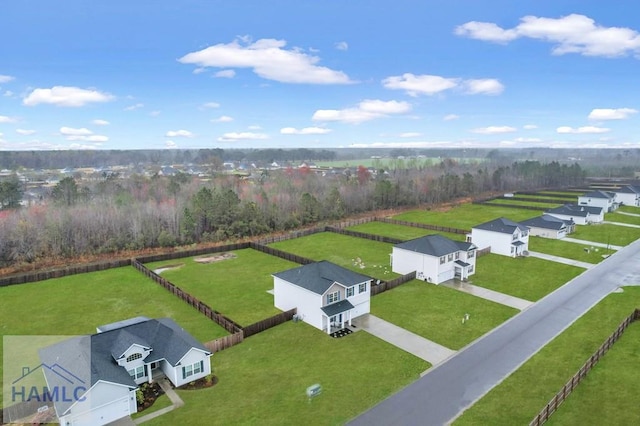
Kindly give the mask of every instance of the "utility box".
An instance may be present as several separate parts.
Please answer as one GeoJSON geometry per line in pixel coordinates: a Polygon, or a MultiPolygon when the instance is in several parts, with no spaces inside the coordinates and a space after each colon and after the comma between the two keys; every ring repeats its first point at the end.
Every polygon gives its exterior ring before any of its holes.
{"type": "Polygon", "coordinates": [[[309,386],[306,390],[307,397],[311,399],[312,398],[318,395],[322,392],[322,388],[320,384],[316,384],[309,386]]]}

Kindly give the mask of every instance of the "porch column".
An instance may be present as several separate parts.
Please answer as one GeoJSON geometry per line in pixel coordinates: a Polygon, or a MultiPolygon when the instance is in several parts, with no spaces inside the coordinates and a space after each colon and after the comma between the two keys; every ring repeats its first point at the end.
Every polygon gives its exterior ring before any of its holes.
{"type": "Polygon", "coordinates": [[[325,318],[326,318],[327,330],[327,334],[331,335],[331,324],[330,317],[326,316],[322,316],[325,318]]]}
{"type": "Polygon", "coordinates": [[[148,376],[148,383],[151,384],[152,382],[152,374],[151,364],[145,364],[145,369],[147,370],[148,376]]]}

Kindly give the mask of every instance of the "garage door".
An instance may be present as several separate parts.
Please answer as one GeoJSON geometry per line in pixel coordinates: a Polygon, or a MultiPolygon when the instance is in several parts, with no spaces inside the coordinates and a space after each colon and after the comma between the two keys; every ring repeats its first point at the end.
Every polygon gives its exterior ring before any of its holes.
{"type": "Polygon", "coordinates": [[[121,399],[100,407],[95,408],[90,411],[78,415],[70,419],[70,423],[66,423],[71,426],[89,426],[104,425],[131,414],[129,410],[129,397],[124,397],[121,399]]]}

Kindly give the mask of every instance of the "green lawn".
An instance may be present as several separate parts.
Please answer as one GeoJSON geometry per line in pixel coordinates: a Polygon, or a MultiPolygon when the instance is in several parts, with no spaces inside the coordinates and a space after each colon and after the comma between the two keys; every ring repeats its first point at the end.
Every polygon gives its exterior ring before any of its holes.
{"type": "Polygon", "coordinates": [[[427,235],[436,234],[444,236],[453,240],[465,240],[466,236],[467,235],[436,231],[409,226],[374,221],[350,227],[346,229],[372,234],[407,240],[418,238],[427,235]]]}
{"type": "Polygon", "coordinates": [[[372,298],[371,303],[371,313],[383,319],[444,346],[456,350],[461,348],[501,324],[509,318],[518,313],[518,310],[483,299],[449,288],[414,280],[388,291],[384,292],[372,298]],[[465,313],[470,313],[470,320],[463,324],[462,319],[465,313]]]}
{"type": "Polygon", "coordinates": [[[154,412],[172,405],[172,403],[166,394],[162,394],[161,396],[156,399],[151,407],[149,407],[145,410],[137,413],[135,413],[131,416],[133,419],[137,419],[141,417],[145,416],[154,412]]]}
{"type": "Polygon", "coordinates": [[[640,351],[640,325],[636,322],[626,329],[623,335],[590,372],[577,388],[552,416],[549,424],[563,425],[570,424],[580,424],[585,425],[591,423],[596,419],[603,419],[602,423],[615,424],[640,424],[640,413],[638,409],[638,400],[640,396],[640,390],[637,385],[640,380],[640,371],[637,367],[638,355],[640,351]]]}
{"type": "Polygon", "coordinates": [[[488,202],[489,205],[499,205],[504,204],[521,206],[528,207],[528,206],[535,207],[539,207],[547,209],[555,208],[563,204],[530,201],[519,200],[516,198],[511,199],[495,199],[488,202]]]}
{"type": "Polygon", "coordinates": [[[513,258],[496,254],[488,254],[477,259],[476,274],[471,276],[469,281],[473,284],[530,301],[536,301],[563,285],[584,271],[583,268],[576,267],[531,257],[523,257],[513,258]]]}
{"type": "Polygon", "coordinates": [[[462,204],[446,210],[413,210],[394,216],[394,219],[420,223],[424,223],[462,229],[470,231],[472,227],[492,220],[500,217],[504,217],[516,221],[521,221],[535,216],[537,212],[531,210],[512,208],[495,205],[466,204],[462,204]]]}
{"type": "Polygon", "coordinates": [[[319,261],[326,260],[368,276],[388,280],[400,276],[391,271],[390,260],[393,244],[385,243],[328,232],[324,232],[303,237],[269,244],[273,247],[319,261]]]}
{"type": "Polygon", "coordinates": [[[640,216],[633,216],[622,214],[618,212],[614,212],[610,213],[605,213],[605,221],[617,222],[638,225],[640,225],[640,216]]]}
{"type": "Polygon", "coordinates": [[[619,206],[619,211],[625,212],[629,213],[640,214],[640,207],[632,206],[621,206],[620,208],[619,206]]]}
{"type": "Polygon", "coordinates": [[[302,421],[315,425],[336,425],[344,423],[418,378],[420,373],[431,365],[363,331],[336,340],[306,324],[288,322],[247,339],[241,344],[215,354],[212,359],[214,372],[220,381],[213,387],[195,391],[178,391],[186,406],[148,422],[149,426],[184,424],[187,419],[189,424],[278,425],[299,425],[302,421]],[[309,402],[304,390],[314,384],[322,385],[322,393],[309,402]]]}
{"type": "MultiPolygon", "coordinates": [[[[616,328],[622,320],[640,305],[640,287],[625,287],[623,293],[612,293],[557,337],[510,376],[469,409],[456,421],[454,425],[524,425],[529,423],[533,418],[576,372],[616,328]]],[[[606,424],[610,425],[637,424],[640,420],[637,404],[639,396],[637,359],[640,348],[637,330],[630,330],[632,334],[617,344],[630,344],[631,364],[613,368],[616,374],[631,376],[622,381],[612,381],[610,391],[597,397],[595,393],[606,389],[587,388],[580,390],[582,386],[589,386],[589,379],[578,387],[577,395],[586,394],[598,402],[589,404],[588,400],[573,408],[572,412],[562,417],[560,412],[556,424],[606,424]],[[576,418],[571,415],[581,409],[586,410],[576,418]]],[[[608,353],[604,360],[612,354],[608,353]]]]}
{"type": "Polygon", "coordinates": [[[529,240],[529,250],[543,253],[595,264],[603,260],[602,254],[606,254],[606,249],[595,247],[592,250],[590,245],[585,245],[547,238],[535,236],[531,236],[529,240]]]}
{"type": "Polygon", "coordinates": [[[572,197],[574,198],[573,202],[577,202],[577,198],[585,192],[573,192],[551,191],[541,191],[537,193],[542,196],[554,197],[554,196],[563,198],[567,198],[572,197]]]}
{"type": "Polygon", "coordinates": [[[273,295],[266,292],[273,289],[273,273],[299,266],[295,263],[251,249],[245,249],[232,252],[236,257],[211,263],[200,263],[191,258],[187,258],[149,264],[145,265],[152,270],[167,265],[183,265],[179,268],[163,271],[161,275],[218,311],[242,325],[248,325],[281,312],[274,307],[273,295]]]}
{"type": "Polygon", "coordinates": [[[593,224],[591,225],[576,225],[576,231],[569,236],[573,238],[620,246],[626,246],[640,237],[640,228],[633,228],[608,224],[593,224]]]}

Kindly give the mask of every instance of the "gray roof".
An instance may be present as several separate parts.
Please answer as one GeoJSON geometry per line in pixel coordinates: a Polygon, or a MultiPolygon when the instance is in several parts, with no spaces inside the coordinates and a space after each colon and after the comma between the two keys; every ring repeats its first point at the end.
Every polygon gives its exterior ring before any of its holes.
{"type": "Polygon", "coordinates": [[[455,263],[460,266],[465,267],[471,266],[469,265],[471,264],[458,260],[456,260],[455,263]]]}
{"type": "Polygon", "coordinates": [[[126,326],[148,321],[150,318],[143,316],[136,317],[111,323],[97,327],[97,332],[102,332],[125,327],[126,326]]]}
{"type": "Polygon", "coordinates": [[[571,221],[566,221],[552,216],[547,214],[542,214],[544,215],[536,217],[520,222],[526,226],[540,228],[556,230],[560,230],[566,227],[571,221]]]}
{"type": "Polygon", "coordinates": [[[349,310],[355,308],[347,299],[325,306],[321,308],[326,315],[330,317],[349,310]]]}
{"type": "MultiPolygon", "coordinates": [[[[104,332],[91,335],[74,337],[39,350],[40,358],[43,364],[51,366],[56,364],[68,370],[81,379],[87,389],[99,381],[106,381],[124,385],[133,388],[138,387],[125,369],[117,364],[114,353],[120,355],[133,344],[153,348],[152,352],[145,359],[146,363],[166,359],[171,365],[176,366],[181,358],[192,348],[197,348],[209,354],[210,352],[170,318],[153,319],[104,332]]],[[[45,374],[49,387],[66,385],[69,383],[46,368],[45,374]]],[[[75,402],[59,400],[55,405],[59,416],[75,402]]]]}
{"type": "Polygon", "coordinates": [[[568,204],[547,210],[546,213],[556,214],[560,215],[578,217],[586,217],[591,212],[586,208],[589,206],[584,206],[572,204],[568,204]]]}
{"type": "Polygon", "coordinates": [[[517,241],[512,242],[512,245],[515,246],[520,246],[525,244],[525,243],[519,240],[517,241]]]}
{"type": "Polygon", "coordinates": [[[349,287],[371,280],[370,277],[357,273],[327,261],[320,261],[273,274],[273,276],[284,280],[321,295],[323,294],[336,282],[346,287],[349,287]]]}
{"type": "Polygon", "coordinates": [[[607,199],[611,199],[615,196],[609,192],[604,191],[600,190],[596,190],[584,194],[580,197],[598,198],[607,199]]]}
{"type": "Polygon", "coordinates": [[[396,245],[393,247],[438,257],[460,251],[467,251],[471,248],[475,248],[474,244],[458,241],[454,241],[446,237],[435,234],[433,235],[429,235],[411,240],[396,245]]]}
{"type": "Polygon", "coordinates": [[[620,188],[614,191],[614,192],[619,193],[625,193],[636,194],[640,194],[640,189],[630,185],[627,185],[627,186],[620,188]]]}
{"type": "Polygon", "coordinates": [[[526,231],[529,229],[527,227],[511,220],[502,217],[473,227],[473,228],[478,229],[485,230],[502,233],[510,234],[514,233],[517,228],[522,231],[526,231]]]}

